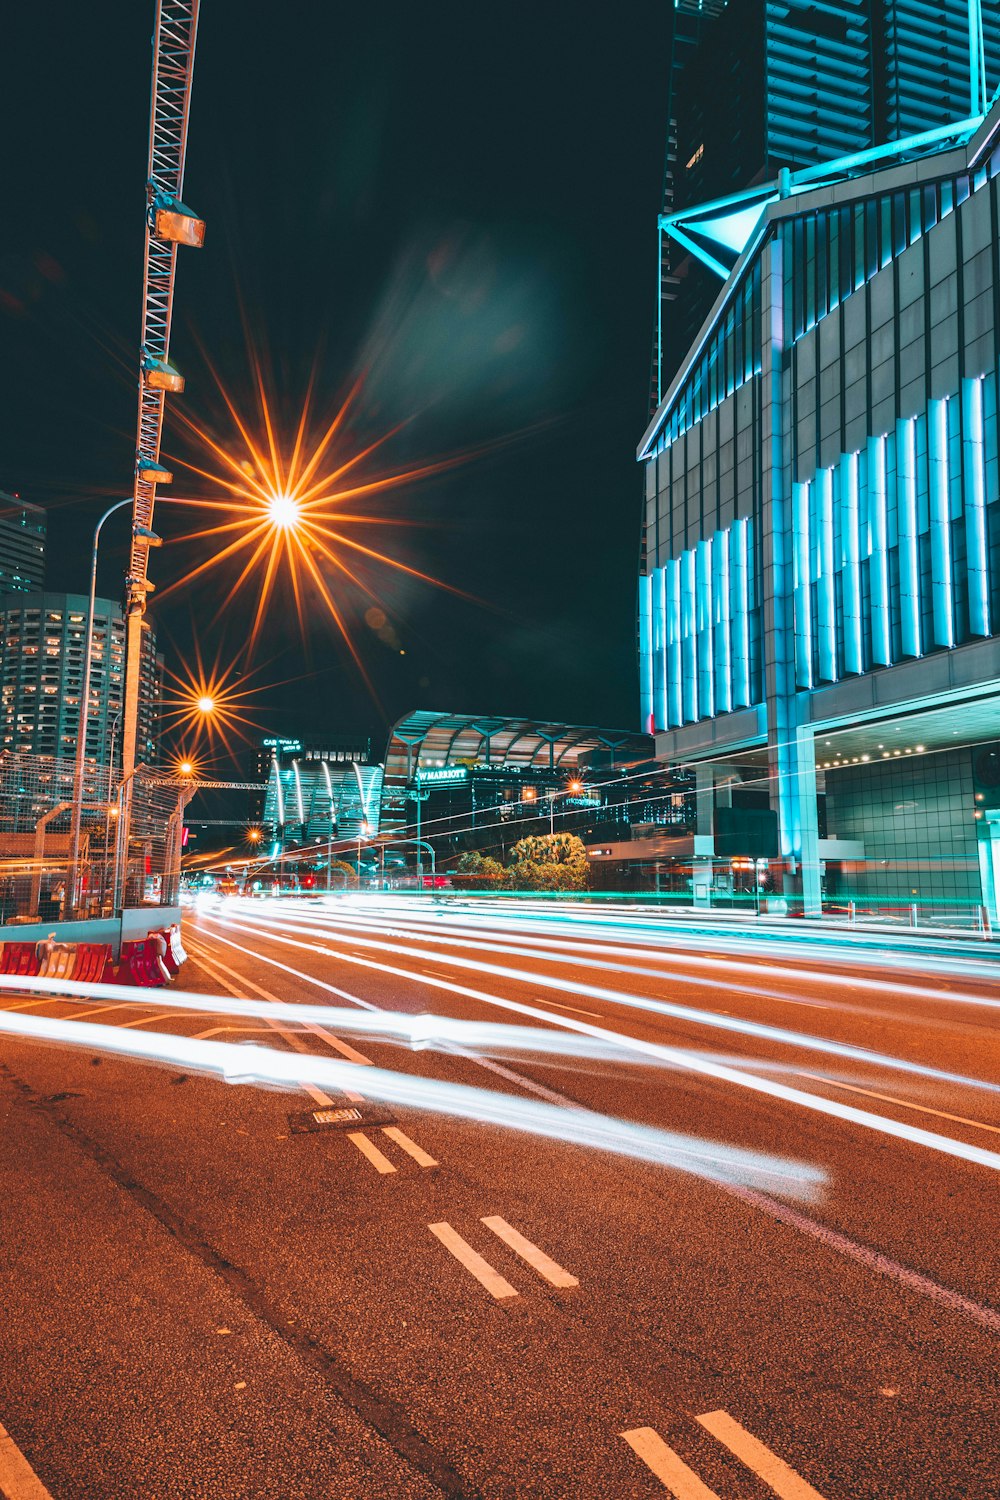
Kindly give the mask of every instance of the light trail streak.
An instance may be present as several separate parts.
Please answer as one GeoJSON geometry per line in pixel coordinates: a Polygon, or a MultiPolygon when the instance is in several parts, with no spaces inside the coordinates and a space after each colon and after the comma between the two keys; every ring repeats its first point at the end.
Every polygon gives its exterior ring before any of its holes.
{"type": "MultiPolygon", "coordinates": [[[[296,915],[305,920],[367,923],[379,928],[390,922],[404,934],[416,926],[440,938],[444,929],[499,932],[498,914],[525,940],[544,946],[576,947],[583,953],[602,952],[628,954],[636,947],[680,948],[687,963],[726,967],[754,975],[761,973],[804,979],[842,988],[844,976],[813,969],[730,960],[729,953],[781,958],[803,945],[811,954],[820,946],[824,962],[846,964],[856,969],[869,955],[849,945],[839,951],[839,938],[813,934],[773,940],[762,931],[745,940],[701,922],[697,931],[681,925],[679,919],[658,920],[648,909],[626,922],[616,917],[603,920],[585,905],[561,906],[539,920],[537,899],[531,899],[530,913],[517,912],[512,900],[479,913],[462,908],[456,913],[445,909],[443,902],[458,904],[452,897],[417,898],[381,898],[385,903],[374,904],[367,898],[354,895],[325,903],[313,913],[301,908],[296,915]],[[634,920],[636,930],[629,938],[629,945],[599,946],[606,927],[629,926],[634,920]],[[552,928],[569,927],[575,938],[548,936],[552,928]],[[580,928],[595,927],[597,937],[583,937],[580,928]],[[416,900],[422,903],[421,917],[411,916],[416,900]]],[[[892,957],[902,968],[932,970],[951,976],[984,979],[996,985],[1000,979],[1000,963],[983,963],[963,953],[959,961],[924,952],[892,955],[885,948],[889,933],[880,937],[876,953],[881,967],[892,957]]],[[[937,1000],[958,999],[972,1003],[1000,1004],[977,995],[906,984],[907,993],[937,1000]]],[[[899,992],[899,983],[864,976],[864,985],[894,995],[899,992]]],[[[271,903],[254,911],[264,916],[271,903]]]]}
{"type": "MultiPolygon", "coordinates": [[[[524,984],[603,1001],[679,1021],[886,1068],[943,1083],[955,1084],[993,1093],[1000,1092],[1000,1085],[937,1069],[886,1054],[783,1028],[590,984],[566,976],[550,975],[483,962],[435,951],[435,961],[445,965],[524,984]]],[[[288,937],[288,933],[308,931],[285,921],[281,932],[226,920],[223,926],[309,952],[317,952],[348,963],[365,965],[365,959],[288,937]]],[[[355,945],[412,958],[426,958],[425,951],[398,943],[354,936],[349,940],[355,945]]],[[[472,994],[493,1004],[521,1009],[526,1013],[566,1027],[576,1024],[564,1018],[491,995],[457,989],[457,993],[472,994]]],[[[417,982],[449,988],[448,982],[406,970],[389,967],[386,971],[417,982]]],[[[255,959],[250,949],[231,944],[255,959]]],[[[370,968],[386,968],[371,961],[370,968]]]]}
{"type": "MultiPolygon", "coordinates": [[[[662,1060],[701,1076],[732,1085],[848,1123],[996,1171],[1000,1169],[1000,1154],[832,1100],[736,1069],[705,1060],[698,1055],[590,1025],[462,985],[414,974],[410,971],[356,956],[338,953],[331,955],[345,962],[445,990],[586,1035],[602,1037],[624,1049],[662,1060]]],[[[257,960],[259,955],[216,934],[217,939],[257,960]]],[[[926,1074],[926,1070],[893,1059],[894,1065],[926,1074]]],[[[996,1091],[995,1086],[964,1079],[975,1086],[996,1091]]],[[[270,935],[278,940],[303,949],[309,946],[270,935]]],[[[835,1049],[839,1044],[826,1044],[835,1049]]]]}
{"type": "MultiPolygon", "coordinates": [[[[814,1201],[825,1181],[825,1173],[811,1165],[623,1121],[591,1111],[565,1108],[479,1088],[369,1067],[363,1072],[366,1097],[604,1151],[663,1166],[727,1185],[767,1186],[805,1201],[814,1201]]],[[[230,1083],[272,1085],[295,1091],[306,1082],[325,1089],[352,1091],[358,1080],[357,1065],[300,1052],[292,1053],[253,1044],[237,1044],[148,1032],[124,1031],[119,1027],[0,1012],[0,1032],[36,1041],[71,1045],[110,1054],[216,1075],[230,1083]]]]}
{"type": "MultiPolygon", "coordinates": [[[[478,937],[454,937],[451,933],[469,931],[457,925],[444,932],[439,928],[417,924],[386,926],[373,919],[349,918],[335,912],[336,920],[299,909],[296,918],[312,927],[331,927],[340,933],[379,932],[388,937],[402,937],[434,944],[435,957],[440,950],[436,945],[536,958],[549,963],[579,965],[581,958],[601,957],[603,970],[663,980],[671,983],[706,986],[717,982],[718,971],[726,972],[726,993],[742,993],[785,1002],[791,997],[758,985],[737,985],[727,977],[732,972],[816,983],[842,991],[846,982],[843,975],[779,965],[752,964],[684,952],[679,961],[708,972],[703,976],[640,967],[636,964],[607,963],[608,956],[628,956],[635,951],[626,946],[539,937],[521,941],[532,941],[535,947],[521,947],[509,941],[491,941],[478,937]]],[[[1000,998],[895,982],[881,981],[866,976],[857,986],[902,1000],[914,998],[956,1002],[995,1009],[1000,1008],[1000,998]]],[[[263,922],[272,920],[265,911],[253,910],[253,915],[263,922]]],[[[890,1012],[878,1012],[878,1018],[890,1019],[890,1012]]],[[[283,915],[280,925],[288,927],[283,915]]],[[[307,926],[291,930],[307,931],[307,926]]]]}

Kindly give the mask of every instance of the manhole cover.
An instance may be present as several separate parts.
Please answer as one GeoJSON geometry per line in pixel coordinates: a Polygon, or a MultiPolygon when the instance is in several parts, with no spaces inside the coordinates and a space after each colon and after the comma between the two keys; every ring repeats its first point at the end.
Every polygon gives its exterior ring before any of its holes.
{"type": "Polygon", "coordinates": [[[355,1129],[396,1124],[395,1118],[383,1105],[366,1101],[357,1102],[345,1099],[335,1099],[328,1105],[317,1106],[309,1111],[288,1115],[290,1131],[294,1133],[306,1133],[329,1129],[355,1129]]]}

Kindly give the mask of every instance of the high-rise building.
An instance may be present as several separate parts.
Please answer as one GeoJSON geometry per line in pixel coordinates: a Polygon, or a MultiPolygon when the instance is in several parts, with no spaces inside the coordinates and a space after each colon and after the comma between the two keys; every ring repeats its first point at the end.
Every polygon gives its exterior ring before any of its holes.
{"type": "MultiPolygon", "coordinates": [[[[72,760],[76,753],[83,673],[88,599],[81,595],[34,592],[0,597],[0,750],[72,760]]],[[[119,762],[124,678],[125,625],[121,606],[100,598],[95,603],[86,759],[100,766],[119,762]]],[[[162,695],[162,659],[157,656],[154,631],[145,627],[143,634],[139,699],[138,758],[148,764],[156,761],[159,731],[158,709],[162,695]]]]}
{"type": "Polygon", "coordinates": [[[0,491],[0,594],[40,590],[44,584],[46,532],[46,512],[42,508],[21,500],[18,496],[0,491]]]}
{"type": "MultiPolygon", "coordinates": [[[[675,0],[675,35],[669,87],[667,166],[662,204],[665,217],[777,178],[781,170],[812,167],[981,114],[1000,83],[1000,8],[996,0],[981,0],[983,44],[978,67],[970,50],[970,0],[713,0],[675,0]]],[[[651,408],[655,406],[720,290],[718,277],[700,254],[698,231],[688,226],[662,236],[660,304],[655,335],[651,408]]],[[[719,231],[724,252],[734,229],[729,223],[719,231]]]]}
{"type": "Polygon", "coordinates": [[[774,903],[817,916],[826,901],[905,916],[917,906],[949,921],[1000,923],[1000,375],[1000,109],[997,101],[982,122],[943,123],[939,135],[847,159],[762,187],[742,224],[730,220],[732,265],[639,446],[646,482],[646,567],[639,583],[643,727],[655,733],[657,759],[696,771],[697,824],[686,877],[695,905],[732,895],[734,879],[765,876],[774,903]]]}

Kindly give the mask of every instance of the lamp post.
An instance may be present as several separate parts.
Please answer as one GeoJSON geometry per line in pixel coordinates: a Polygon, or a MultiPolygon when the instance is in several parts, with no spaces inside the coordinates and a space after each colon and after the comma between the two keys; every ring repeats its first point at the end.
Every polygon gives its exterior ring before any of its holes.
{"type": "MultiPolygon", "coordinates": [[[[104,522],[118,510],[134,503],[130,497],[115,503],[106,510],[96,524],[92,547],[90,584],[85,637],[84,658],[80,692],[80,708],[74,774],[73,802],[70,847],[70,868],[67,883],[67,917],[75,913],[78,874],[87,735],[89,719],[90,682],[92,665],[94,620],[99,539],[104,522]]],[[[151,545],[159,545],[160,539],[146,527],[133,526],[134,536],[143,538],[151,545]]]]}

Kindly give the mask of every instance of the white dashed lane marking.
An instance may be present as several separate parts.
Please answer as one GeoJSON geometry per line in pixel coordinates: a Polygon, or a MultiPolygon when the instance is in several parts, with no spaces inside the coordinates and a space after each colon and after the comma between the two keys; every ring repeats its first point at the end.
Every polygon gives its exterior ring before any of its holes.
{"type": "Polygon", "coordinates": [[[52,1500],[52,1496],[39,1479],[5,1428],[0,1425],[0,1494],[7,1500],[52,1500]]]}
{"type": "MultiPolygon", "coordinates": [[[[722,1409],[697,1416],[698,1423],[771,1490],[781,1500],[824,1500],[823,1496],[780,1457],[722,1409]]],[[[719,1498],[659,1435],[653,1428],[643,1427],[622,1432],[620,1436],[676,1500],[719,1500],[719,1498]]]]}
{"type": "Polygon", "coordinates": [[[522,1235],[500,1216],[483,1217],[481,1222],[494,1233],[554,1287],[579,1286],[578,1280],[522,1235]]]}
{"type": "Polygon", "coordinates": [[[430,1230],[447,1249],[493,1297],[500,1299],[518,1296],[517,1290],[461,1237],[448,1222],[438,1222],[428,1226],[430,1230]]]}

